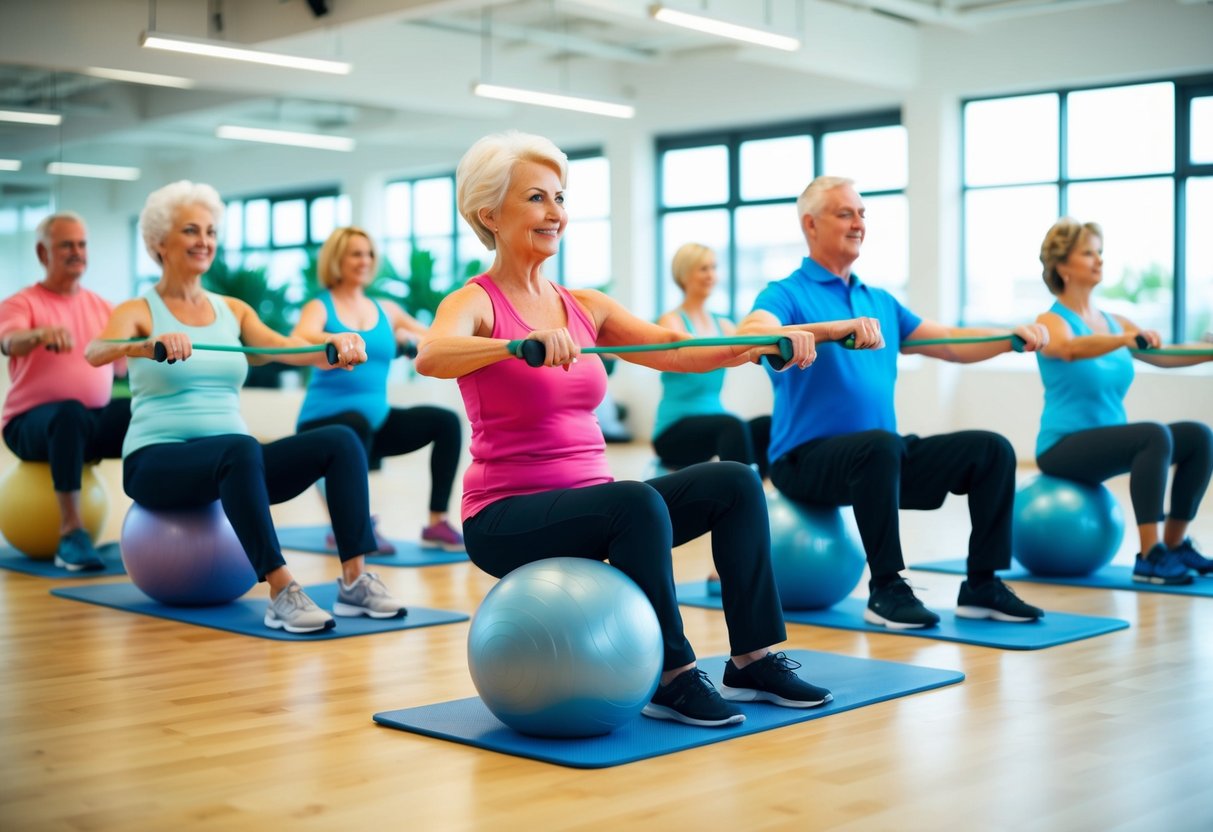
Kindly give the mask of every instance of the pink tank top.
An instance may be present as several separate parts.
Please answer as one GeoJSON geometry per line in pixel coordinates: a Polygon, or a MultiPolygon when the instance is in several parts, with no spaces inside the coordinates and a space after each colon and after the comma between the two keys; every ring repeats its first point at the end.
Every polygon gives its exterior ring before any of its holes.
{"type": "MultiPolygon", "coordinates": [[[[605,442],[594,412],[605,396],[607,378],[604,365],[597,355],[583,355],[570,371],[548,367],[532,368],[523,361],[509,358],[458,378],[472,432],[470,446],[472,461],[464,476],[462,519],[467,520],[492,503],[503,498],[563,488],[585,487],[612,481],[605,454],[605,442]]],[[[494,317],[492,338],[522,339],[535,328],[528,325],[486,274],[468,281],[481,287],[491,299],[494,317]]],[[[597,339],[594,324],[567,290],[553,283],[564,302],[570,334],[583,347],[593,345],[597,339]]]]}

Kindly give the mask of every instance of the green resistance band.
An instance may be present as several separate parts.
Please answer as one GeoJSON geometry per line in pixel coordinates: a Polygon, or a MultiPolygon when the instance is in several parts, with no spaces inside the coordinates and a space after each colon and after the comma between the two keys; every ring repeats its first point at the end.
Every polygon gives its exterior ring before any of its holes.
{"type": "MultiPolygon", "coordinates": [[[[779,345],[780,356],[770,355],[764,356],[773,368],[780,369],[793,357],[793,348],[789,338],[773,335],[692,338],[679,341],[648,344],[583,347],[580,352],[594,354],[615,354],[660,351],[691,347],[779,345]]],[[[525,360],[528,365],[534,367],[542,367],[546,359],[546,349],[541,341],[528,339],[508,341],[506,350],[515,357],[525,360]]]]}
{"type": "MultiPolygon", "coordinates": [[[[194,343],[190,346],[195,350],[242,353],[252,355],[284,355],[288,354],[325,353],[330,365],[338,364],[338,355],[336,346],[330,343],[295,347],[256,347],[194,343]]],[[[167,358],[167,351],[162,342],[156,340],[153,358],[158,362],[165,362],[167,358]]],[[[107,339],[104,343],[135,343],[150,340],[146,338],[136,338],[132,339],[107,339]]],[[[175,359],[167,363],[175,363],[175,359]]]]}

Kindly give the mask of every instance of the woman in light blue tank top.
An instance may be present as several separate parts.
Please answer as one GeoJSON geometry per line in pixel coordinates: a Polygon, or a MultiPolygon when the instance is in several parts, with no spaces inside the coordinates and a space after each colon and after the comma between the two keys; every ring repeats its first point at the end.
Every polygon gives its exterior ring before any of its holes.
{"type": "MultiPolygon", "coordinates": [[[[376,551],[370,518],[365,455],[356,436],[346,428],[332,427],[263,444],[250,435],[239,410],[239,389],[247,373],[247,360],[237,349],[307,346],[304,340],[275,333],[261,321],[246,302],[204,291],[201,280],[214,259],[224,205],[212,187],[181,180],[150,194],[140,218],[140,230],[150,255],[163,266],[160,281],[142,297],[119,305],[99,338],[88,345],[85,357],[97,367],[123,357],[149,359],[157,342],[165,346],[168,362],[130,361],[132,420],[124,449],[124,489],[131,498],[152,512],[200,508],[219,501],[259,579],[269,583],[271,599],[263,620],[266,626],[295,633],[317,632],[334,627],[333,618],[305,594],[285,563],[270,513],[270,505],[293,499],[323,477],[328,485],[329,505],[342,562],[334,613],[387,619],[405,614],[405,608],[375,575],[365,570],[365,555],[376,551]]],[[[366,362],[364,341],[356,333],[329,336],[339,356],[337,373],[366,362]]],[[[278,355],[284,363],[329,368],[323,352],[278,355]]]]}
{"type": "MultiPolygon", "coordinates": [[[[714,459],[738,462],[756,467],[761,477],[767,478],[767,453],[772,419],[768,414],[747,421],[726,411],[721,400],[725,369],[700,374],[661,372],[663,394],[658,406],[652,437],[653,447],[661,467],[674,470],[714,459]]],[[[686,243],[677,250],[671,262],[672,279],[684,293],[683,304],[658,319],[658,325],[699,337],[712,337],[736,334],[735,324],[727,318],[707,312],[706,305],[716,284],[716,258],[712,249],[697,243],[686,243]]],[[[719,578],[713,571],[708,578],[708,590],[715,595],[719,593],[719,578]]]]}
{"type": "MultiPolygon", "coordinates": [[[[709,373],[694,374],[663,372],[660,376],[664,394],[658,405],[652,439],[660,464],[665,468],[676,469],[717,458],[756,466],[765,479],[767,464],[766,452],[770,431],[770,416],[761,416],[748,422],[726,411],[720,398],[726,370],[720,369],[709,373]]],[[[695,243],[687,243],[679,248],[672,259],[672,277],[684,294],[683,304],[659,318],[658,325],[700,337],[711,337],[736,334],[735,324],[727,318],[707,312],[706,305],[716,284],[716,258],[711,248],[695,243]]]]}
{"type": "MultiPolygon", "coordinates": [[[[318,257],[318,278],[326,290],[305,305],[293,334],[313,343],[323,343],[335,333],[356,332],[366,341],[368,361],[356,374],[313,373],[298,420],[299,432],[332,425],[346,425],[356,432],[364,445],[371,470],[377,470],[382,458],[407,454],[432,444],[430,460],[431,486],[428,523],[421,531],[422,546],[462,552],[463,537],[448,521],[449,504],[462,446],[462,425],[457,415],[449,409],[427,405],[406,408],[389,406],[387,394],[389,367],[398,353],[415,353],[414,343],[429,330],[391,300],[376,300],[367,296],[365,289],[375,277],[378,260],[373,242],[366,232],[353,226],[336,229],[324,243],[318,257]]],[[[395,546],[376,532],[377,549],[382,553],[395,552],[395,546]]]]}
{"type": "Polygon", "coordinates": [[[1093,290],[1102,282],[1102,231],[1098,225],[1062,217],[1048,232],[1040,250],[1044,282],[1058,300],[1037,319],[1049,329],[1049,343],[1037,356],[1046,396],[1037,446],[1037,461],[1042,473],[1095,485],[1113,476],[1129,473],[1131,499],[1141,543],[1133,572],[1134,581],[1157,584],[1191,583],[1190,569],[1203,575],[1213,573],[1213,561],[1203,556],[1186,535],[1213,473],[1213,430],[1200,422],[1128,423],[1123,401],[1134,376],[1133,357],[1158,366],[1183,366],[1210,360],[1206,358],[1130,352],[1138,343],[1158,348],[1162,341],[1157,331],[1143,330],[1125,317],[1098,310],[1093,290]],[[1170,466],[1174,465],[1170,514],[1164,514],[1164,498],[1170,466]]]}

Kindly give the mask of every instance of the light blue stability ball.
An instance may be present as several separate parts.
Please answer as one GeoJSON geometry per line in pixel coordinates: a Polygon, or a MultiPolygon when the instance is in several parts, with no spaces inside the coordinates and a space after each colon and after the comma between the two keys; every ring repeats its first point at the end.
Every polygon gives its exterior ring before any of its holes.
{"type": "Polygon", "coordinates": [[[618,569],[596,560],[565,557],[540,560],[523,566],[506,575],[485,597],[471,624],[468,642],[468,661],[473,682],[487,708],[506,725],[523,734],[545,737],[584,737],[606,734],[637,717],[656,689],[663,662],[662,636],[655,612],[640,588],[618,569]]]}
{"type": "Polygon", "coordinates": [[[771,531],[771,557],[773,573],[783,608],[789,610],[825,609],[839,602],[855,589],[862,577],[867,562],[861,546],[839,507],[811,505],[792,500],[773,488],[767,488],[767,500],[771,531]]]}
{"type": "Polygon", "coordinates": [[[1018,489],[1014,499],[1012,549],[1015,559],[1032,573],[1043,576],[1072,577],[1089,575],[1110,563],[1118,551],[1124,532],[1123,512],[1110,491],[1103,484],[1089,485],[1041,474],[1018,489]]]}

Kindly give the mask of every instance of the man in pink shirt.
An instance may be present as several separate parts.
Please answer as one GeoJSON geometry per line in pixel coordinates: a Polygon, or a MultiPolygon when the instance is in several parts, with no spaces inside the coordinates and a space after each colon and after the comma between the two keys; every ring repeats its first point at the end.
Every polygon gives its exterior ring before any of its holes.
{"type": "Polygon", "coordinates": [[[82,469],[86,461],[119,457],[130,417],[130,399],[111,400],[114,366],[92,367],[84,358],[84,346],[101,332],[110,317],[111,304],[79,284],[87,267],[87,232],[82,219],[72,212],[62,212],[46,217],[37,227],[37,255],[45,270],[45,279],[0,302],[0,351],[7,357],[11,384],[0,416],[5,443],[21,460],[49,462],[60,513],[60,541],[54,563],[71,571],[103,568],[104,564],[83,527],[80,499],[82,469]]]}

